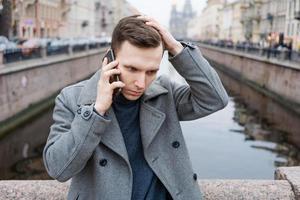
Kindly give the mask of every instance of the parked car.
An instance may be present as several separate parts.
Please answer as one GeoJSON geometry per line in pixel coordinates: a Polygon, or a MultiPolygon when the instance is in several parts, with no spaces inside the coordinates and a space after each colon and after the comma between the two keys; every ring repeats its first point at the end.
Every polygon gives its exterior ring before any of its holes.
{"type": "Polygon", "coordinates": [[[112,38],[108,36],[102,36],[104,37],[97,38],[97,41],[102,45],[106,45],[111,44],[111,40],[112,38]]]}
{"type": "Polygon", "coordinates": [[[42,47],[45,47],[49,45],[50,43],[50,39],[44,38],[31,38],[33,39],[29,39],[23,43],[21,47],[22,49],[22,54],[26,56],[28,56],[37,51],[42,47]]]}
{"type": "Polygon", "coordinates": [[[0,36],[0,50],[8,50],[17,49],[17,45],[13,42],[9,41],[5,36],[0,36]]]}

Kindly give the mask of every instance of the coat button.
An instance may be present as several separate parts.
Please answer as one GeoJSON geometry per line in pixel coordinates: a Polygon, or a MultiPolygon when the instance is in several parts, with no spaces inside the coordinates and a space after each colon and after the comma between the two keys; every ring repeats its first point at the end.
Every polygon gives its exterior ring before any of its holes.
{"type": "Polygon", "coordinates": [[[178,148],[180,145],[181,144],[177,141],[174,141],[172,144],[173,148],[178,148]]]}
{"type": "Polygon", "coordinates": [[[81,112],[81,108],[80,107],[77,111],[77,112],[80,116],[81,112]]]}
{"type": "Polygon", "coordinates": [[[193,178],[196,182],[197,178],[197,174],[195,172],[193,175],[193,178]]]}
{"type": "Polygon", "coordinates": [[[106,166],[107,164],[107,160],[105,159],[101,159],[99,163],[102,167],[106,166]]]}
{"type": "Polygon", "coordinates": [[[90,115],[90,111],[85,111],[83,115],[84,117],[88,117],[90,115]]]}

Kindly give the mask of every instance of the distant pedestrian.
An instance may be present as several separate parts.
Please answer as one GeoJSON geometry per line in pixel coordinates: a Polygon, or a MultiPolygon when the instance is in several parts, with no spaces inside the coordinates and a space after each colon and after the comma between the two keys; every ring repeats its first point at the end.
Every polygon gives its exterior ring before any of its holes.
{"type": "Polygon", "coordinates": [[[287,59],[289,60],[293,59],[291,58],[292,56],[292,41],[290,41],[289,43],[288,41],[287,48],[287,52],[288,50],[287,55],[287,59]]]}
{"type": "Polygon", "coordinates": [[[267,39],[268,44],[267,53],[267,58],[270,58],[272,51],[272,47],[273,49],[272,44],[272,35],[273,34],[269,33],[267,39]]]}

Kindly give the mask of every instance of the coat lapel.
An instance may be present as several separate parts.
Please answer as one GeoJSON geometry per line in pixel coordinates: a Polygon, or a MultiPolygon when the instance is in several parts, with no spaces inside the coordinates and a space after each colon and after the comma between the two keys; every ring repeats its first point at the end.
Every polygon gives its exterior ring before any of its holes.
{"type": "Polygon", "coordinates": [[[142,142],[144,151],[146,151],[158,132],[159,129],[163,123],[166,117],[165,113],[152,106],[148,103],[150,99],[162,94],[168,93],[168,90],[164,88],[155,81],[151,84],[151,85],[146,91],[142,98],[142,101],[140,109],[140,125],[142,142]]]}
{"type": "Polygon", "coordinates": [[[129,163],[129,160],[127,150],[126,148],[124,139],[118,123],[114,112],[112,108],[112,107],[108,110],[107,114],[108,118],[112,120],[112,122],[110,126],[106,129],[107,131],[102,137],[102,143],[104,144],[118,154],[123,158],[129,163]]]}
{"type": "Polygon", "coordinates": [[[142,142],[144,151],[146,151],[153,140],[158,131],[165,119],[165,114],[162,112],[144,102],[142,102],[140,110],[140,125],[142,142]]]}
{"type": "MultiPolygon", "coordinates": [[[[107,131],[102,137],[101,142],[112,150],[119,155],[125,160],[129,163],[128,155],[127,152],[123,136],[122,135],[120,128],[113,110],[112,107],[106,113],[108,117],[111,121],[110,126],[105,130],[107,131]]],[[[84,105],[89,105],[95,103],[97,95],[97,86],[101,71],[99,69],[85,84],[84,88],[80,91],[82,91],[77,102],[77,106],[84,105]]]]}

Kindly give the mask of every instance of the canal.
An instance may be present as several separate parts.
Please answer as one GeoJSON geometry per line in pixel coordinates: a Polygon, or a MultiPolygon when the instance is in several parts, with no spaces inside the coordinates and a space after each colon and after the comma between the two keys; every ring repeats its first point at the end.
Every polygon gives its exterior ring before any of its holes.
{"type": "MultiPolygon", "coordinates": [[[[274,169],[279,166],[292,166],[299,165],[300,161],[299,152],[295,145],[300,138],[300,117],[292,111],[286,109],[271,99],[257,92],[243,83],[237,81],[220,71],[218,71],[224,85],[230,96],[230,100],[228,105],[225,109],[204,118],[192,121],[181,123],[184,134],[194,169],[200,179],[274,179],[274,169]]],[[[7,136],[0,141],[0,179],[48,179],[50,178],[45,171],[41,155],[46,140],[52,123],[52,113],[53,107],[50,108],[25,125],[13,131],[7,136]]],[[[166,57],[163,58],[160,73],[169,75],[173,78],[180,82],[183,81],[175,71],[170,67],[166,57]]]]}

